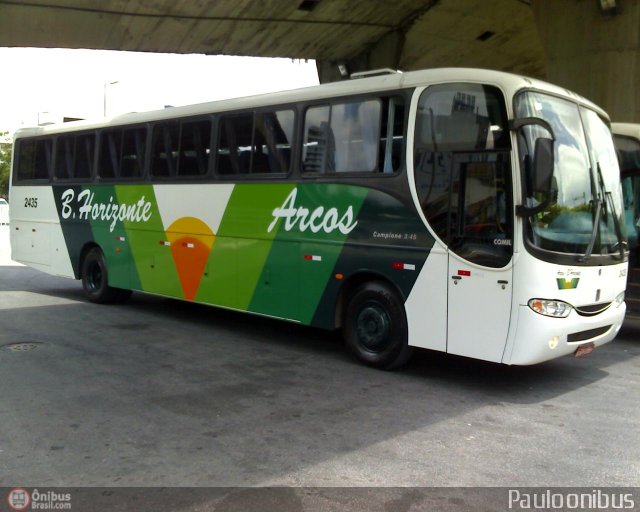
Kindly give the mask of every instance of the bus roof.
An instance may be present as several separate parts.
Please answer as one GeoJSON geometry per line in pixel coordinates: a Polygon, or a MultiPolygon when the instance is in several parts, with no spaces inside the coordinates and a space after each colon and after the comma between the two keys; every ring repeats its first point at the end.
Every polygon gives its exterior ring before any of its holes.
{"type": "Polygon", "coordinates": [[[622,135],[635,138],[635,139],[640,140],[640,124],[632,123],[612,123],[611,127],[614,134],[618,135],[622,135]]]}
{"type": "Polygon", "coordinates": [[[388,91],[440,83],[471,82],[496,85],[511,96],[521,89],[534,89],[544,91],[573,100],[595,110],[609,120],[604,111],[588,100],[568,90],[540,80],[500,71],[469,68],[437,68],[426,70],[392,73],[370,77],[353,79],[297,89],[244,97],[228,99],[151,111],[130,113],[95,121],[77,121],[60,124],[21,128],[14,134],[14,138],[93,129],[209,114],[234,110],[257,108],[264,106],[294,103],[301,101],[319,100],[334,97],[388,91]]]}

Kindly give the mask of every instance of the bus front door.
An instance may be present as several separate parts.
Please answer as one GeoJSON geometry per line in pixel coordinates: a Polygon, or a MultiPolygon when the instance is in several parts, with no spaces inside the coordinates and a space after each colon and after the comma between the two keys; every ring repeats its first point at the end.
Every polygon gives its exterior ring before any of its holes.
{"type": "Polygon", "coordinates": [[[448,297],[447,352],[495,362],[501,361],[506,343],[509,326],[512,296],[512,223],[508,214],[511,203],[507,176],[510,168],[507,154],[495,152],[481,154],[458,154],[453,157],[450,217],[450,229],[448,267],[448,297]]]}
{"type": "Polygon", "coordinates": [[[454,354],[496,362],[501,362],[506,342],[510,319],[512,288],[512,269],[505,270],[473,267],[460,258],[450,254],[449,261],[447,352],[454,354]]]}

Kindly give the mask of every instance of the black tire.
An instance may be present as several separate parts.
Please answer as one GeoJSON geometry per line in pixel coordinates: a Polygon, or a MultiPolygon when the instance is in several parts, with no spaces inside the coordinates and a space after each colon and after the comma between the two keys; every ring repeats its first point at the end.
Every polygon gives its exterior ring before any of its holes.
{"type": "Polygon", "coordinates": [[[103,252],[99,248],[93,247],[86,255],[83,260],[81,270],[81,277],[84,293],[90,301],[95,303],[106,304],[126,301],[131,295],[131,291],[108,286],[108,272],[106,263],[103,252]]]}
{"type": "Polygon", "coordinates": [[[382,369],[391,369],[399,367],[407,362],[412,353],[412,349],[408,345],[408,332],[406,316],[403,303],[396,292],[388,285],[382,282],[371,282],[359,286],[350,297],[346,308],[343,326],[343,334],[347,347],[358,359],[371,366],[382,369]]]}

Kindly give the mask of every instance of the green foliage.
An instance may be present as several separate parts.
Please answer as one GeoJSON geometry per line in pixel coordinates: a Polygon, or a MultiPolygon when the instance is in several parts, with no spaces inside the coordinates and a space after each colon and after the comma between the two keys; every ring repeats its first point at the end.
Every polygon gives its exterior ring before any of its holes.
{"type": "Polygon", "coordinates": [[[7,133],[0,133],[0,197],[8,197],[9,180],[10,168],[11,164],[12,146],[11,142],[2,142],[2,140],[6,139],[7,133]]]}

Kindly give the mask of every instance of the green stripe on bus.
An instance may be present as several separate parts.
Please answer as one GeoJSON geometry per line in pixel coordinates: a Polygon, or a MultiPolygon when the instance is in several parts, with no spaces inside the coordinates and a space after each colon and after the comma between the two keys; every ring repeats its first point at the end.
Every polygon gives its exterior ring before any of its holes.
{"type": "Polygon", "coordinates": [[[342,219],[344,231],[355,228],[359,210],[368,192],[366,188],[328,184],[307,184],[294,187],[283,201],[277,204],[283,217],[278,220],[272,207],[269,219],[278,231],[249,306],[249,310],[271,315],[295,319],[305,323],[311,322],[349,233],[343,233],[339,226],[342,219]]]}
{"type": "Polygon", "coordinates": [[[282,203],[294,186],[293,184],[264,185],[255,184],[236,185],[227,205],[216,239],[205,270],[206,275],[196,297],[197,301],[218,304],[247,311],[254,293],[277,231],[268,231],[274,207],[282,203]]]}
{"type": "Polygon", "coordinates": [[[179,297],[183,296],[175,264],[169,247],[161,246],[160,242],[166,239],[162,221],[155,197],[152,185],[143,185],[133,186],[122,185],[115,187],[119,203],[129,205],[136,204],[141,201],[150,204],[148,208],[148,220],[144,222],[138,222],[134,220],[124,220],[124,226],[131,251],[133,261],[132,270],[132,282],[138,285],[138,289],[153,293],[170,296],[179,297]]]}

